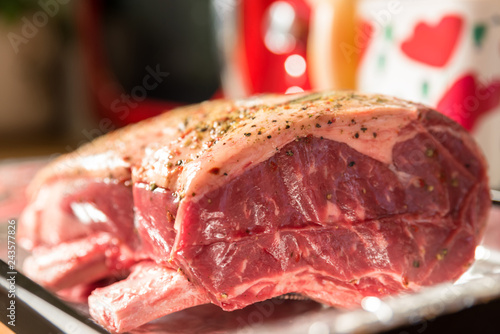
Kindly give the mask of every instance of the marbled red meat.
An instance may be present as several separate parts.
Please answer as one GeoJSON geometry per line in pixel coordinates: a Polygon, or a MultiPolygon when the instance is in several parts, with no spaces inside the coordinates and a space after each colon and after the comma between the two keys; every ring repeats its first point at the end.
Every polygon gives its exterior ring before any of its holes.
{"type": "Polygon", "coordinates": [[[105,136],[60,159],[40,173],[32,185],[32,202],[23,215],[22,241],[35,251],[25,271],[35,279],[55,290],[91,285],[96,281],[132,272],[128,278],[93,291],[89,299],[90,312],[95,319],[113,331],[125,331],[168,313],[211,301],[225,310],[232,310],[287,293],[299,293],[326,304],[344,307],[356,306],[365,296],[381,296],[416,290],[420,287],[458,278],[473,261],[474,250],[482,235],[490,202],[485,160],[473,140],[464,129],[444,116],[424,106],[380,95],[366,95],[347,92],[330,92],[287,96],[266,96],[237,101],[221,100],[179,109],[105,136]]]}

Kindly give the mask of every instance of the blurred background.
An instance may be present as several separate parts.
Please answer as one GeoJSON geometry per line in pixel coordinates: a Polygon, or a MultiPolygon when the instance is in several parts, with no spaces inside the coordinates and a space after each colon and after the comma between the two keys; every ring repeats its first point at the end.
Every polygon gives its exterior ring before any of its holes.
{"type": "Polygon", "coordinates": [[[221,97],[233,98],[268,92],[293,93],[313,89],[349,89],[388,94],[428,104],[458,121],[478,138],[491,166],[492,186],[500,186],[500,69],[500,0],[264,0],[90,0],[82,1],[60,0],[0,0],[0,159],[32,157],[49,157],[74,150],[83,143],[119,127],[142,120],[178,106],[221,97]]]}

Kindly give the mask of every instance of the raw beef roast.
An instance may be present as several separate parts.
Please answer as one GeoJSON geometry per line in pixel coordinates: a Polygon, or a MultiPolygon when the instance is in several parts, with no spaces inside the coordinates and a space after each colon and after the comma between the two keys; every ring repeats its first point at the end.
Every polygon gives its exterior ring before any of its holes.
{"type": "Polygon", "coordinates": [[[471,137],[458,125],[439,113],[424,106],[385,96],[340,92],[287,95],[272,95],[237,101],[215,101],[178,109],[102,137],[59,159],[43,170],[31,185],[31,203],[22,216],[22,242],[34,252],[26,263],[25,272],[45,286],[66,296],[93,289],[88,300],[92,317],[112,331],[125,331],[168,313],[204,303],[213,303],[226,310],[233,310],[286,293],[299,293],[326,304],[344,307],[356,306],[366,296],[380,296],[415,290],[422,286],[457,279],[473,261],[474,250],[481,237],[490,203],[485,160],[471,137]]]}

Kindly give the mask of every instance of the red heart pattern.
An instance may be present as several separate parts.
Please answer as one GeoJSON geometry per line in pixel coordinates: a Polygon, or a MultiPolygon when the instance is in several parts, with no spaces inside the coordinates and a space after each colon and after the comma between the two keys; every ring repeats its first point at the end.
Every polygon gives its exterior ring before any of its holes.
{"type": "Polygon", "coordinates": [[[422,21],[416,25],[412,36],[402,42],[401,47],[402,52],[412,59],[425,64],[436,67],[441,67],[445,66],[451,57],[459,38],[463,25],[463,19],[457,15],[445,15],[437,25],[430,25],[422,21]]]}
{"type": "Polygon", "coordinates": [[[492,80],[489,84],[485,85],[478,81],[475,75],[469,73],[458,79],[442,97],[437,106],[437,110],[448,116],[458,122],[468,130],[471,130],[477,122],[478,118],[490,111],[491,111],[500,105],[500,78],[492,80]]]}

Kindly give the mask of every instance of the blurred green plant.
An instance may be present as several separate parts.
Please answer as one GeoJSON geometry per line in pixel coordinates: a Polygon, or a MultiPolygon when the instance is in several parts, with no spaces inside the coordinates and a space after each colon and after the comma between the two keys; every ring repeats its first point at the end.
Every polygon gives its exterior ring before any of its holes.
{"type": "Polygon", "coordinates": [[[31,10],[35,9],[38,5],[38,1],[34,0],[0,0],[0,18],[4,19],[8,22],[15,22],[21,18],[24,13],[31,10]]]}

